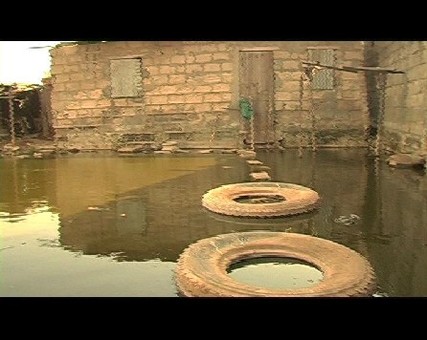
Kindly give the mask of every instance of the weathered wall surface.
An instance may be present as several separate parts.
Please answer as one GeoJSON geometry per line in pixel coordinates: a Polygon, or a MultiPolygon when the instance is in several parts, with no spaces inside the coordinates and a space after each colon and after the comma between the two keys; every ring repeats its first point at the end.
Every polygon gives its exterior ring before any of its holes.
{"type": "Polygon", "coordinates": [[[312,126],[316,129],[317,144],[331,146],[337,145],[358,146],[365,145],[365,129],[368,123],[365,80],[362,73],[335,72],[335,87],[331,90],[315,90],[310,94],[308,82],[301,80],[302,69],[300,61],[308,59],[308,48],[329,48],[334,50],[337,63],[356,66],[363,64],[364,47],[361,42],[183,42],[127,42],[120,41],[86,45],[63,46],[52,49],[52,97],[53,123],[57,141],[71,147],[94,148],[115,148],[121,141],[150,140],[161,142],[171,139],[180,141],[180,147],[241,147],[243,124],[238,105],[239,97],[239,49],[272,49],[274,56],[274,104],[276,127],[276,137],[285,146],[306,146],[310,144],[312,126]],[[113,98],[111,88],[110,59],[141,58],[141,73],[140,96],[129,98],[113,98]],[[313,112],[311,103],[315,104],[313,112]]]}
{"type": "MultiPolygon", "coordinates": [[[[406,74],[388,74],[387,80],[384,115],[382,124],[381,139],[384,148],[396,152],[410,152],[423,153],[427,152],[427,113],[425,109],[427,104],[427,42],[421,41],[382,41],[375,42],[369,47],[371,55],[375,56],[380,67],[391,68],[403,71],[406,74]]],[[[372,94],[374,90],[372,85],[369,89],[372,94]]]]}

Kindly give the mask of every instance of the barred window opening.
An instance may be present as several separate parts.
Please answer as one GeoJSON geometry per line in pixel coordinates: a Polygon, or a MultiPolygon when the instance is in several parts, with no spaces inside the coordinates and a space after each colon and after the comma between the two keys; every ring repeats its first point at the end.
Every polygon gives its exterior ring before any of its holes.
{"type": "MultiPolygon", "coordinates": [[[[315,72],[312,83],[312,88],[316,90],[330,90],[334,89],[334,70],[330,69],[322,69],[315,72]]],[[[335,51],[332,49],[308,49],[308,56],[310,61],[314,62],[318,62],[322,64],[330,66],[334,66],[334,55],[335,51]]]]}

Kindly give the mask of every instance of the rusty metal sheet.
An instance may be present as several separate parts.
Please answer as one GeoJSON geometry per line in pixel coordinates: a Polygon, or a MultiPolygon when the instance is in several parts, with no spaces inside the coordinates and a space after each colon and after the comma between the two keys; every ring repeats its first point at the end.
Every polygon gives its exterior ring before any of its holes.
{"type": "Polygon", "coordinates": [[[140,95],[141,86],[142,82],[141,67],[141,58],[132,58],[130,59],[114,59],[110,60],[111,86],[111,95],[113,98],[120,97],[136,97],[140,95]]]}

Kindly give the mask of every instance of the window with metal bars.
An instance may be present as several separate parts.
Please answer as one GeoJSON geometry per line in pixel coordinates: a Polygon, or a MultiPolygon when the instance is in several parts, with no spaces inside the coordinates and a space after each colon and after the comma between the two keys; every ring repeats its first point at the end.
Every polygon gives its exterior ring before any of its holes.
{"type": "MultiPolygon", "coordinates": [[[[320,70],[316,70],[313,77],[312,84],[312,88],[316,90],[329,90],[334,89],[334,70],[330,69],[324,69],[320,70]]],[[[332,49],[308,49],[308,57],[310,61],[314,62],[318,62],[322,64],[330,66],[334,66],[334,55],[335,51],[332,49]]]]}
{"type": "Polygon", "coordinates": [[[141,58],[129,58],[125,59],[114,59],[110,60],[111,91],[111,97],[115,98],[126,97],[139,97],[141,93],[142,87],[142,76],[141,67],[142,62],[141,58]]]}

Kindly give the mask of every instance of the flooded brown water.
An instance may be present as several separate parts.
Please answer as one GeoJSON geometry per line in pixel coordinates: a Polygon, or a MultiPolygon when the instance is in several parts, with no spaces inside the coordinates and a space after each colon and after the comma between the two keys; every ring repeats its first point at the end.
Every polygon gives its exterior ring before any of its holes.
{"type": "Polygon", "coordinates": [[[258,220],[220,216],[205,210],[201,205],[201,198],[204,192],[222,184],[249,181],[249,165],[236,155],[148,155],[136,157],[119,157],[114,154],[80,154],[47,159],[0,159],[0,296],[110,296],[173,297],[177,295],[173,279],[173,273],[179,254],[190,244],[197,240],[223,233],[254,230],[291,231],[326,238],[347,246],[367,257],[376,271],[380,294],[388,296],[427,296],[427,177],[423,171],[393,169],[367,156],[366,150],[319,150],[314,154],[307,149],[300,158],[296,149],[283,152],[257,152],[257,158],[272,168],[268,171],[273,181],[282,181],[311,187],[322,196],[322,205],[317,212],[288,218],[258,220]],[[348,219],[351,214],[357,215],[360,219],[348,219]]]}

